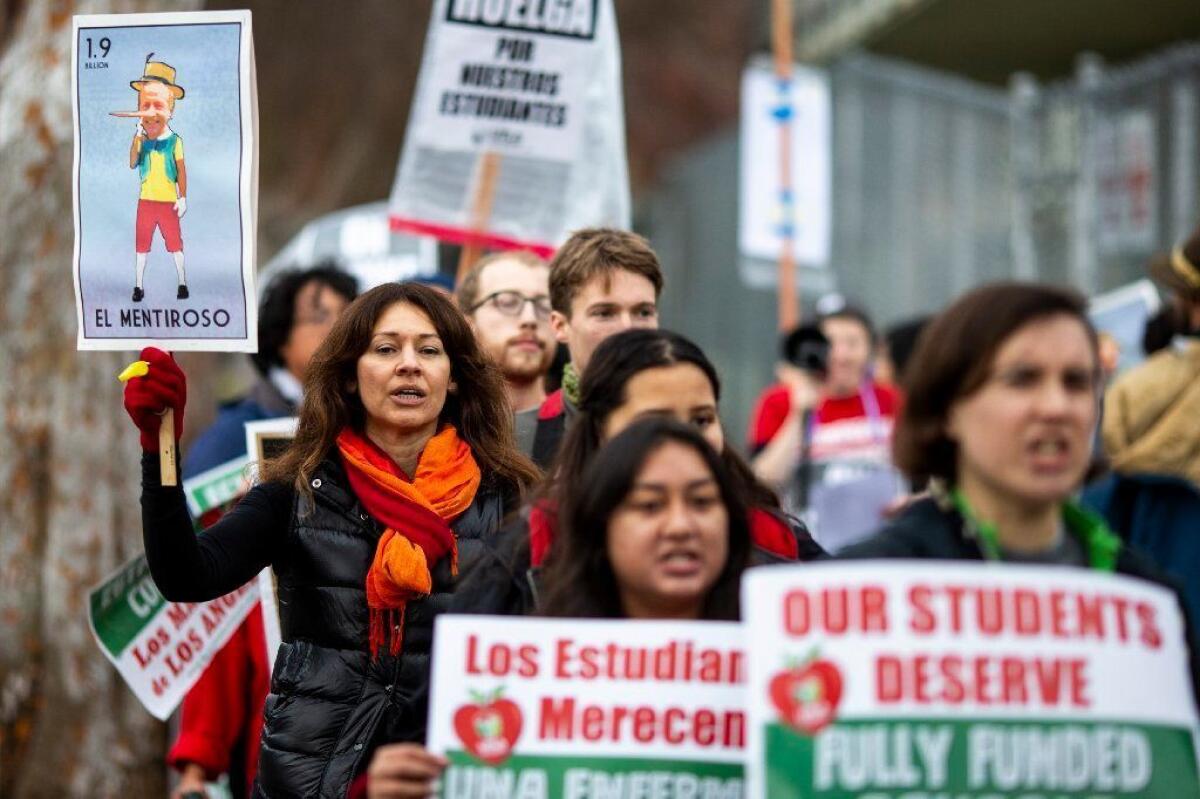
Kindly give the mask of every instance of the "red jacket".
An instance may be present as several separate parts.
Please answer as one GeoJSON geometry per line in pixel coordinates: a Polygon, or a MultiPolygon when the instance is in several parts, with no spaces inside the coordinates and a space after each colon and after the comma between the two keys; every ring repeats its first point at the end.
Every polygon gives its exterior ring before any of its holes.
{"type": "Polygon", "coordinates": [[[268,693],[270,676],[266,654],[266,644],[260,605],[256,604],[185,697],[182,704],[179,736],[166,758],[170,766],[180,770],[186,763],[194,763],[204,768],[210,780],[229,770],[232,752],[239,739],[244,749],[246,795],[250,795],[257,768],[265,700],[268,693]]]}

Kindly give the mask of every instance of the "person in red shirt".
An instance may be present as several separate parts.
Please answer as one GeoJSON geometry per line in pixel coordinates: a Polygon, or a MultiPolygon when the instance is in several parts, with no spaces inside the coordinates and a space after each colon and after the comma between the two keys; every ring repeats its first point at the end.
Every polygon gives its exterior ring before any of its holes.
{"type": "Polygon", "coordinates": [[[819,336],[811,329],[794,331],[784,342],[784,362],[777,367],[778,383],[766,389],[759,398],[751,423],[750,442],[754,472],[762,481],[788,498],[794,511],[811,511],[824,486],[849,484],[862,479],[864,473],[890,469],[892,429],[902,401],[899,390],[873,381],[868,369],[874,353],[875,333],[870,319],[862,310],[845,305],[820,317],[819,336]],[[826,355],[808,363],[813,339],[825,338],[826,355]]]}

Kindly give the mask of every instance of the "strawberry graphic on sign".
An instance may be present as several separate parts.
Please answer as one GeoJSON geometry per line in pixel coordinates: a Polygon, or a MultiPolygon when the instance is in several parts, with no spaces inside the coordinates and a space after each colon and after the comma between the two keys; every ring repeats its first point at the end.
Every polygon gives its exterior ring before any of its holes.
{"type": "Polygon", "coordinates": [[[813,651],[804,661],[789,661],[786,669],[773,677],[769,684],[770,699],[779,712],[781,721],[806,735],[814,735],[834,720],[843,689],[842,675],[834,663],[819,658],[817,651],[813,651]]]}
{"type": "Polygon", "coordinates": [[[493,766],[500,764],[510,756],[522,729],[522,714],[517,704],[501,697],[502,687],[489,694],[481,694],[474,691],[469,692],[474,703],[462,706],[454,713],[453,724],[455,730],[466,749],[477,758],[493,766]]]}

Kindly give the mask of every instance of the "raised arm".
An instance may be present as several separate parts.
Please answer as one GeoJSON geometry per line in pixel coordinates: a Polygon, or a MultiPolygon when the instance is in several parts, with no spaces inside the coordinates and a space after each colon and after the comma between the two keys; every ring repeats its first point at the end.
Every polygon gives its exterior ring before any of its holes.
{"type": "Polygon", "coordinates": [[[795,370],[780,373],[780,378],[788,388],[788,395],[785,414],[777,429],[771,433],[770,439],[754,457],[751,464],[756,478],[776,490],[781,489],[793,479],[807,432],[805,428],[805,411],[815,406],[817,399],[817,390],[808,376],[795,370]]]}
{"type": "Polygon", "coordinates": [[[125,391],[125,407],[141,433],[143,482],[142,493],[143,535],[150,571],[164,597],[173,601],[202,601],[216,598],[243,584],[270,562],[287,533],[291,512],[291,488],[277,484],[256,487],[218,523],[200,535],[195,535],[181,486],[161,486],[157,442],[162,413],[169,407],[174,410],[176,441],[181,437],[186,399],[186,378],[169,354],[155,348],[145,348],[140,355],[148,365],[144,375],[127,380],[125,391]]]}
{"type": "Polygon", "coordinates": [[[182,487],[162,487],[159,478],[159,461],[156,453],[144,452],[142,460],[142,513],[144,545],[151,574],[164,597],[172,601],[205,601],[221,596],[244,584],[270,563],[286,537],[290,521],[293,492],[290,487],[278,484],[257,485],[213,526],[198,534],[194,532],[182,487]]]}

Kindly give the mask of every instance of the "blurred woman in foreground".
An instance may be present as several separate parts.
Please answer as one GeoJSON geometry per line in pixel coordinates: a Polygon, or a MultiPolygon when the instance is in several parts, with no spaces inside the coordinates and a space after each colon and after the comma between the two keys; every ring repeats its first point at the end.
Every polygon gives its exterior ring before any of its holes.
{"type": "Polygon", "coordinates": [[[911,477],[934,478],[933,497],[915,502],[872,538],[841,553],[846,557],[909,557],[1034,562],[1151,574],[1146,563],[1122,546],[1120,539],[1072,500],[1088,466],[1097,416],[1101,376],[1096,333],[1086,315],[1086,300],[1071,291],[1031,284],[1005,283],[980,288],[960,299],[930,323],[913,354],[906,380],[907,399],[894,438],[894,462],[911,477]]]}
{"type": "MultiPolygon", "coordinates": [[[[1166,586],[1180,598],[1178,590],[1144,557],[1131,549],[1098,516],[1074,501],[1090,461],[1102,382],[1097,336],[1086,314],[1086,300],[1072,291],[1034,284],[1004,283],[982,287],[961,298],[935,319],[922,334],[906,376],[907,399],[894,438],[894,462],[912,478],[932,477],[931,497],[915,501],[874,536],[839,553],[839,558],[919,558],[1055,565],[1129,575],[1166,586]]],[[[1197,677],[1191,628],[1187,627],[1194,689],[1197,677]]]]}

